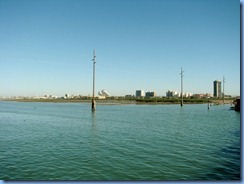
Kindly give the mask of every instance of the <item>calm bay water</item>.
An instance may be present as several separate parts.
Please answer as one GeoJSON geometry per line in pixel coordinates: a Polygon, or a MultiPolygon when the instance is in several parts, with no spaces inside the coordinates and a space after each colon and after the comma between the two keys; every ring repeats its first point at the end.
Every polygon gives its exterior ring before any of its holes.
{"type": "Polygon", "coordinates": [[[1,101],[0,106],[0,179],[5,180],[240,180],[240,113],[230,110],[228,105],[212,106],[209,111],[206,104],[200,105],[185,105],[181,107],[177,105],[97,105],[97,112],[91,113],[91,104],[67,103],[31,103],[5,102],[1,101]]]}

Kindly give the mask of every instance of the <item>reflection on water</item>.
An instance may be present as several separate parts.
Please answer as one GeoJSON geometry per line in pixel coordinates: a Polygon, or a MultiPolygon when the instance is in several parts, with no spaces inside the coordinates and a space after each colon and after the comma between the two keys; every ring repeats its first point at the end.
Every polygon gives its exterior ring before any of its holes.
{"type": "Polygon", "coordinates": [[[91,120],[92,130],[95,131],[96,131],[96,113],[93,111],[91,114],[91,120]]]}

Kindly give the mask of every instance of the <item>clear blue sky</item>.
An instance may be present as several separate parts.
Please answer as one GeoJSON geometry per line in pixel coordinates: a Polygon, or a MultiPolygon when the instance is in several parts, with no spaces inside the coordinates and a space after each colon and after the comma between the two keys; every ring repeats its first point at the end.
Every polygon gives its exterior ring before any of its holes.
{"type": "Polygon", "coordinates": [[[134,94],[136,89],[142,89],[146,91],[156,91],[158,95],[165,95],[166,90],[170,89],[180,91],[180,66],[184,71],[184,91],[194,93],[213,93],[213,81],[217,79],[222,80],[224,74],[226,80],[224,93],[232,95],[240,95],[240,1],[236,0],[133,0],[0,0],[0,96],[25,95],[29,96],[50,94],[62,96],[66,93],[86,95],[92,94],[92,65],[93,49],[96,49],[97,56],[96,71],[96,92],[105,88],[112,95],[119,95],[134,94]]]}

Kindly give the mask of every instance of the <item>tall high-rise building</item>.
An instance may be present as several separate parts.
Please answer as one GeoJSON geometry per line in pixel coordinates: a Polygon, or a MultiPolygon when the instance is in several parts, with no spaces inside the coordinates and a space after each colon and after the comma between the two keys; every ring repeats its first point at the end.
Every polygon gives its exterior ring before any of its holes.
{"type": "Polygon", "coordinates": [[[212,96],[217,97],[222,97],[221,92],[221,81],[217,80],[213,81],[213,93],[214,95],[212,96]]]}

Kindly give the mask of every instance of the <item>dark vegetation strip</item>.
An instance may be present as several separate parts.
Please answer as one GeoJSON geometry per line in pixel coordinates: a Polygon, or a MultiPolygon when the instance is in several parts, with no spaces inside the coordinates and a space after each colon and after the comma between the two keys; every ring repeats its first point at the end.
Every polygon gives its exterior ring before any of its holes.
{"type": "MultiPolygon", "coordinates": [[[[138,99],[134,98],[128,99],[123,98],[113,99],[110,98],[106,99],[96,99],[96,102],[99,103],[117,103],[130,104],[135,103],[135,104],[139,103],[139,104],[143,103],[166,104],[179,104],[181,101],[181,99],[177,98],[144,98],[138,99]]],[[[90,103],[91,101],[91,99],[71,99],[73,98],[67,99],[31,99],[25,98],[27,99],[3,99],[6,101],[28,102],[45,102],[62,103],[66,103],[64,102],[71,103],[90,103]]],[[[183,102],[187,104],[193,104],[212,103],[222,103],[222,100],[220,99],[202,99],[190,98],[186,98],[182,100],[184,101],[183,102]]],[[[233,102],[233,99],[228,99],[230,100],[225,100],[225,103],[229,103],[229,104],[233,102]]]]}

